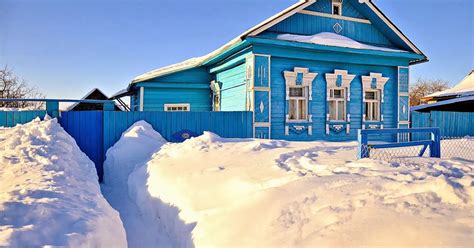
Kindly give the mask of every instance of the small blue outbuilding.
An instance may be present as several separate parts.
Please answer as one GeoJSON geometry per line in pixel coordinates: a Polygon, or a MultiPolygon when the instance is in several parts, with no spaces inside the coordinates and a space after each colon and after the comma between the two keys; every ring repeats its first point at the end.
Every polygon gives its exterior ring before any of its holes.
{"type": "Polygon", "coordinates": [[[135,78],[128,87],[128,93],[131,97],[131,109],[135,111],[253,111],[254,137],[291,140],[324,140],[339,141],[356,139],[358,129],[372,129],[409,127],[409,66],[427,61],[426,56],[369,0],[305,0],[297,3],[245,32],[222,47],[207,55],[151,71],[135,78]]]}

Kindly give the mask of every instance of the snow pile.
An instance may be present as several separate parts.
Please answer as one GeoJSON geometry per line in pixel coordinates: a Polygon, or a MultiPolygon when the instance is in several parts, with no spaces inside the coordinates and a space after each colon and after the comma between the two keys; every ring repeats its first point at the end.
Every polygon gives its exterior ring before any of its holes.
{"type": "MultiPolygon", "coordinates": [[[[102,185],[102,192],[111,205],[119,212],[126,231],[128,243],[129,247],[146,247],[167,246],[167,238],[160,235],[162,229],[161,225],[148,216],[142,215],[136,204],[128,195],[128,179],[129,175],[135,168],[135,166],[142,166],[150,159],[152,154],[167,142],[160,134],[153,130],[152,126],[144,121],[139,121],[133,125],[123,133],[119,141],[107,151],[106,160],[104,163],[104,185],[102,185]]],[[[136,182],[141,184],[146,192],[146,180],[136,182]]]]}
{"type": "Polygon", "coordinates": [[[343,47],[358,49],[363,49],[384,51],[393,52],[405,52],[407,51],[400,50],[381,47],[374,46],[363,44],[344,36],[333,33],[327,32],[322,32],[317,34],[309,36],[302,35],[286,34],[277,35],[277,39],[283,40],[292,41],[322,45],[332,46],[343,47]]]}
{"type": "Polygon", "coordinates": [[[32,122],[12,128],[6,128],[0,129],[0,246],[19,247],[56,246],[83,247],[126,247],[125,233],[117,212],[113,210],[101,195],[94,164],[78,147],[73,139],[61,128],[56,119],[41,121],[37,118],[32,122]]]}
{"type": "Polygon", "coordinates": [[[472,243],[474,182],[473,164],[456,160],[414,159],[407,165],[393,165],[368,159],[356,161],[356,143],[294,142],[242,139],[223,139],[212,133],[205,134],[182,143],[164,145],[145,166],[141,166],[130,175],[129,182],[130,192],[142,212],[157,223],[161,222],[165,233],[174,247],[294,247],[393,246],[468,246],[472,243]]]}

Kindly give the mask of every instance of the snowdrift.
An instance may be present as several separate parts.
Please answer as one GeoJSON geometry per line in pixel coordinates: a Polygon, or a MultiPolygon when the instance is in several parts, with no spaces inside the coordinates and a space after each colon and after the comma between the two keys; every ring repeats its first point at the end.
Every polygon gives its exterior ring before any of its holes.
{"type": "Polygon", "coordinates": [[[210,132],[179,144],[166,144],[146,163],[133,171],[128,181],[131,195],[144,215],[162,225],[157,231],[164,232],[174,247],[308,247],[379,246],[470,246],[473,236],[473,164],[456,160],[413,159],[412,163],[397,166],[368,159],[356,161],[356,143],[294,142],[242,139],[223,139],[210,132]]]}
{"type": "MultiPolygon", "coordinates": [[[[135,197],[137,192],[132,193],[133,199],[129,197],[128,179],[130,173],[141,168],[161,146],[168,142],[159,134],[153,130],[150,124],[144,121],[138,121],[123,133],[121,137],[117,143],[107,151],[106,160],[104,163],[104,185],[102,185],[102,192],[108,201],[119,213],[125,228],[129,247],[170,247],[167,236],[163,236],[162,224],[146,212],[142,213],[135,203],[140,201],[135,197]]],[[[141,186],[137,190],[146,194],[146,178],[136,178],[135,184],[141,186]]]]}
{"type": "Polygon", "coordinates": [[[55,119],[42,121],[37,118],[29,123],[11,128],[0,128],[0,246],[17,247],[57,246],[80,247],[123,247],[127,245],[123,227],[117,212],[113,210],[101,194],[97,176],[93,162],[79,149],[74,140],[60,126],[55,119]]]}

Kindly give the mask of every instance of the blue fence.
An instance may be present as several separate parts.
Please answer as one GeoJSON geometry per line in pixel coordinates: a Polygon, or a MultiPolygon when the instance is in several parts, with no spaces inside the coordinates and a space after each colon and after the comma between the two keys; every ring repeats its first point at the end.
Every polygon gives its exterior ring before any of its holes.
{"type": "Polygon", "coordinates": [[[106,151],[119,140],[123,132],[136,122],[142,120],[147,122],[167,140],[173,142],[180,142],[190,137],[200,136],[204,131],[210,131],[215,133],[222,137],[231,138],[249,138],[253,136],[252,125],[252,112],[130,112],[108,111],[74,111],[61,113],[60,123],[69,134],[74,137],[81,150],[88,155],[91,160],[95,162],[100,180],[102,180],[103,172],[102,166],[105,159],[106,151]]]}
{"type": "MultiPolygon", "coordinates": [[[[412,128],[433,127],[440,127],[440,132],[442,137],[455,137],[474,136],[474,113],[466,112],[457,112],[437,111],[433,111],[426,113],[419,112],[413,111],[411,114],[411,118],[412,128]]],[[[426,138],[426,135],[421,135],[417,134],[412,136],[413,140],[417,140],[426,138]]]]}
{"type": "Polygon", "coordinates": [[[27,123],[31,121],[37,117],[43,118],[46,114],[48,112],[39,110],[40,111],[0,111],[0,127],[13,127],[17,125],[18,124],[22,124],[27,123]]]}
{"type": "Polygon", "coordinates": [[[102,181],[104,156],[103,143],[103,111],[83,111],[77,112],[71,111],[73,112],[62,112],[59,121],[61,125],[69,135],[70,134],[76,141],[76,142],[81,149],[95,164],[100,179],[102,181]]]}
{"type": "Polygon", "coordinates": [[[403,128],[401,129],[374,129],[358,130],[358,139],[359,143],[358,152],[358,159],[371,157],[371,151],[378,149],[388,149],[408,147],[421,147],[417,155],[421,158],[429,147],[430,157],[434,157],[441,158],[441,143],[440,128],[403,128]],[[420,133],[429,134],[430,138],[426,140],[410,141],[404,139],[400,142],[389,143],[371,142],[371,140],[377,140],[377,136],[390,134],[404,137],[411,134],[418,134],[420,133]]]}

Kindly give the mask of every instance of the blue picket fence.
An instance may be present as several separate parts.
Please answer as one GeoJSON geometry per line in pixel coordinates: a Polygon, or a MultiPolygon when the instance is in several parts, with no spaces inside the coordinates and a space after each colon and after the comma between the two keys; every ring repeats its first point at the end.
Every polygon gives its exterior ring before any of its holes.
{"type": "MultiPolygon", "coordinates": [[[[413,111],[411,114],[411,122],[412,128],[433,127],[440,127],[440,132],[442,137],[457,137],[474,136],[474,113],[466,112],[433,111],[425,113],[413,111]]],[[[414,140],[425,139],[427,135],[417,134],[412,137],[414,140]]]]}
{"type": "Polygon", "coordinates": [[[13,127],[17,125],[18,124],[23,124],[27,123],[31,121],[37,117],[44,118],[47,112],[45,111],[37,110],[39,111],[0,111],[0,127],[13,127]]]}

